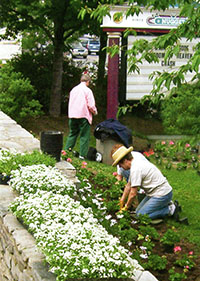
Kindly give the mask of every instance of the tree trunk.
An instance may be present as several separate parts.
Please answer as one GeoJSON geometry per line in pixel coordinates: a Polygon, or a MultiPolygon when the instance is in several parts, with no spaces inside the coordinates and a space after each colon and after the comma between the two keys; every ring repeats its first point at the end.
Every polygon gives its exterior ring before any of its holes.
{"type": "Polygon", "coordinates": [[[57,42],[57,43],[54,50],[53,72],[52,75],[52,84],[50,100],[50,105],[49,112],[50,116],[56,117],[60,116],[61,112],[61,99],[62,83],[63,63],[63,44],[60,40],[60,42],[57,42]]]}

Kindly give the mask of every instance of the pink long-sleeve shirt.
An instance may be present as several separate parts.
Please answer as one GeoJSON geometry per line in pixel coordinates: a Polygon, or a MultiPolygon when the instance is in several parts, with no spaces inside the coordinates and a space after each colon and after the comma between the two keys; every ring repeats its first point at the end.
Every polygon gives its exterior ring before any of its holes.
{"type": "Polygon", "coordinates": [[[81,82],[81,83],[73,88],[70,93],[68,108],[68,117],[71,118],[77,118],[77,119],[81,118],[85,118],[88,120],[89,124],[92,124],[92,114],[97,114],[97,109],[95,105],[95,101],[92,90],[86,86],[86,82],[81,82]]]}

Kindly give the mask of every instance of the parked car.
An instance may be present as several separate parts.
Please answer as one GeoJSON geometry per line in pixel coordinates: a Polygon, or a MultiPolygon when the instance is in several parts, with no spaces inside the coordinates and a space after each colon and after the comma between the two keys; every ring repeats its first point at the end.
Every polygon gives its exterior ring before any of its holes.
{"type": "Polygon", "coordinates": [[[88,52],[89,54],[94,53],[98,54],[100,49],[100,42],[99,40],[91,39],[93,40],[89,40],[87,46],[88,52]]]}
{"type": "Polygon", "coordinates": [[[72,44],[72,57],[76,57],[81,56],[85,58],[87,58],[88,53],[88,49],[84,47],[83,46],[80,42],[76,42],[72,44]]]}
{"type": "Polygon", "coordinates": [[[88,42],[92,39],[84,37],[79,39],[83,47],[87,48],[88,42]]]}

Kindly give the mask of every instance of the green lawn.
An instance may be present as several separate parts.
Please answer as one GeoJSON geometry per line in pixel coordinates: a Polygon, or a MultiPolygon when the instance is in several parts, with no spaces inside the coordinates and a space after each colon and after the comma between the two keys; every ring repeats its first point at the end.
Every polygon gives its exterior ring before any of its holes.
{"type": "Polygon", "coordinates": [[[162,169],[162,167],[159,167],[167,178],[169,182],[173,188],[173,194],[174,194],[173,198],[179,201],[179,202],[182,207],[182,212],[181,217],[187,216],[189,221],[189,226],[177,223],[176,226],[182,236],[187,238],[191,242],[196,243],[200,249],[200,223],[199,225],[200,219],[200,177],[194,169],[189,169],[180,171],[173,169],[170,170],[162,169]]]}

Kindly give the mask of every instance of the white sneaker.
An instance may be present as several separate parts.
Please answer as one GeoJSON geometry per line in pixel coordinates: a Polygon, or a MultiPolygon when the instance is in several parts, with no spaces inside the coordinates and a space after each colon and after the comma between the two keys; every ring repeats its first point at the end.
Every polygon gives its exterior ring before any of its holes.
{"type": "Polygon", "coordinates": [[[79,156],[79,159],[84,160],[85,158],[83,156],[79,156]]]}
{"type": "Polygon", "coordinates": [[[172,215],[174,214],[176,207],[174,203],[170,204],[168,208],[169,208],[169,215],[173,216],[172,215]]]}

